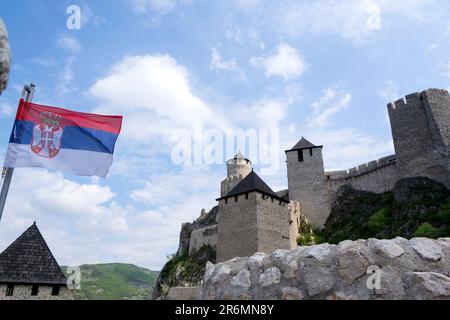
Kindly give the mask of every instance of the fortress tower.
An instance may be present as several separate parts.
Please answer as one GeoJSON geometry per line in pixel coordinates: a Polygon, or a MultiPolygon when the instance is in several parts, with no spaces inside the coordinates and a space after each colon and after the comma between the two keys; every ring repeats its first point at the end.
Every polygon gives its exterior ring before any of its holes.
{"type": "Polygon", "coordinates": [[[227,161],[227,178],[221,182],[221,197],[223,197],[229,192],[240,182],[252,171],[252,162],[244,157],[239,150],[239,152],[234,158],[227,161]]]}
{"type": "Polygon", "coordinates": [[[406,96],[406,101],[402,99],[388,105],[388,108],[394,143],[398,164],[398,170],[399,178],[422,176],[428,177],[444,184],[450,188],[450,94],[445,90],[431,89],[420,93],[416,93],[406,96]]]}
{"type": "Polygon", "coordinates": [[[302,137],[302,139],[291,149],[286,151],[288,176],[289,200],[300,202],[300,210],[302,214],[306,216],[313,226],[317,228],[323,228],[330,211],[330,206],[327,188],[325,178],[322,151],[323,146],[316,146],[302,137]]]}
{"type": "Polygon", "coordinates": [[[217,262],[222,262],[237,257],[243,257],[250,256],[257,252],[269,253],[277,249],[291,249],[291,243],[290,239],[291,209],[288,201],[279,197],[255,172],[251,171],[242,181],[227,194],[219,199],[217,224],[218,228],[217,255],[217,262]]]}

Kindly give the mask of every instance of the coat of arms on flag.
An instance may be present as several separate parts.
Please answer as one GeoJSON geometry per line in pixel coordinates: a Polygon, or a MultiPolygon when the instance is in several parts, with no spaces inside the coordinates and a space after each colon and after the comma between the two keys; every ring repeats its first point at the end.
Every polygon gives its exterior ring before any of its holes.
{"type": "Polygon", "coordinates": [[[43,112],[40,114],[41,118],[41,122],[35,125],[33,129],[33,133],[31,146],[31,150],[36,154],[43,157],[48,158],[53,158],[57,156],[60,150],[61,146],[61,140],[63,133],[63,128],[60,124],[61,120],[61,116],[50,112],[43,112]]]}
{"type": "Polygon", "coordinates": [[[31,167],[43,167],[56,169],[77,175],[106,177],[113,160],[113,155],[116,141],[121,130],[122,116],[108,116],[89,113],[76,112],[65,109],[41,105],[29,102],[22,99],[19,105],[4,164],[4,168],[31,167]]]}

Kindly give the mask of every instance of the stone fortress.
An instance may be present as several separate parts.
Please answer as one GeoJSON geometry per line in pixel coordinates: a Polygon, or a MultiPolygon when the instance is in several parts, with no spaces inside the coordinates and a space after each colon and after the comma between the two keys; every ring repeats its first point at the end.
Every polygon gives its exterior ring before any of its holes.
{"type": "Polygon", "coordinates": [[[216,225],[192,231],[190,237],[189,254],[205,245],[215,246],[217,253],[217,263],[237,257],[250,256],[256,252],[268,253],[277,249],[295,249],[300,213],[306,217],[315,228],[323,228],[330,213],[332,203],[339,188],[345,185],[350,185],[357,189],[379,193],[391,190],[399,179],[411,177],[428,177],[450,188],[450,94],[445,90],[431,89],[420,93],[415,93],[388,105],[388,109],[395,150],[395,154],[359,166],[348,170],[328,172],[324,170],[322,150],[323,146],[316,145],[303,138],[291,149],[286,151],[287,167],[288,189],[275,192],[253,171],[251,161],[245,158],[240,152],[232,159],[227,162],[227,177],[221,182],[221,195],[218,206],[213,209],[216,214],[216,225]]]}

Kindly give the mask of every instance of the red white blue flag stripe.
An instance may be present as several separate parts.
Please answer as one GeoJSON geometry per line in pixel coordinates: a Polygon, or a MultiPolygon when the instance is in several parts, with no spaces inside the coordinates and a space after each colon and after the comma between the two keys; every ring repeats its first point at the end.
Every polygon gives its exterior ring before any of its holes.
{"type": "Polygon", "coordinates": [[[45,106],[27,102],[21,99],[10,139],[4,167],[8,168],[25,167],[43,167],[61,170],[77,175],[106,177],[113,160],[114,147],[121,129],[122,121],[122,116],[108,116],[77,112],[60,108],[45,106]]]}

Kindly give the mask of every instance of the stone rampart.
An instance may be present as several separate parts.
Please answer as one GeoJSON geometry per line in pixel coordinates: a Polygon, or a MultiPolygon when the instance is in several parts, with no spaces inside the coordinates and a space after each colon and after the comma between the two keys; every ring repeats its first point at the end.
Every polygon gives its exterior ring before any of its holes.
{"type": "Polygon", "coordinates": [[[298,247],[293,250],[277,250],[268,255],[258,253],[248,258],[237,258],[215,265],[207,264],[202,292],[202,298],[207,300],[238,299],[242,300],[261,299],[305,300],[318,300],[322,299],[337,300],[411,299],[416,300],[439,299],[450,299],[450,238],[435,240],[424,238],[416,238],[409,240],[400,237],[392,240],[370,240],[345,241],[337,245],[324,244],[308,247],[298,247]]]}

